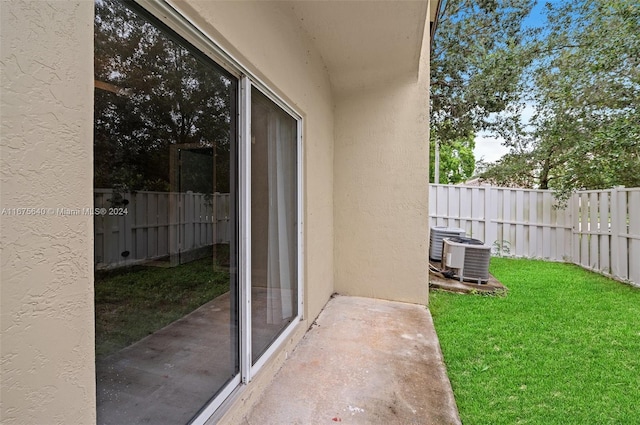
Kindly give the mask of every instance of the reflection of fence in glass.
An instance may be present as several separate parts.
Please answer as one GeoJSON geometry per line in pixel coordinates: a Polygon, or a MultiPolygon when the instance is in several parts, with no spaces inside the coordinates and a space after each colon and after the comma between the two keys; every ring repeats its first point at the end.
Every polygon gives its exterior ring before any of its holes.
{"type": "Polygon", "coordinates": [[[223,193],[206,194],[189,192],[183,193],[142,191],[117,193],[110,189],[94,189],[94,208],[126,208],[126,214],[118,215],[107,214],[94,216],[95,256],[96,269],[105,269],[137,264],[153,260],[163,261],[179,255],[189,255],[218,244],[228,244],[230,236],[230,195],[223,193]]]}

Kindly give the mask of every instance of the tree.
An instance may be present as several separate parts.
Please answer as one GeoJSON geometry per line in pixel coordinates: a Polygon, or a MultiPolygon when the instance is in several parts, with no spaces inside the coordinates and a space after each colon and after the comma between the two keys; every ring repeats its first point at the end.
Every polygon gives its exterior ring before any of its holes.
{"type": "Polygon", "coordinates": [[[530,48],[539,57],[530,68],[532,100],[536,107],[531,129],[520,133],[521,146],[512,146],[511,156],[502,160],[483,173],[484,178],[499,183],[507,181],[510,173],[528,177],[525,186],[554,189],[562,200],[573,191],[580,189],[603,189],[619,185],[640,186],[640,108],[640,7],[636,0],[616,0],[604,1],[575,0],[568,2],[546,5],[548,28],[547,37],[530,48]]]}
{"type": "MultiPolygon", "coordinates": [[[[440,150],[440,169],[439,182],[435,183],[446,184],[457,184],[466,181],[472,177],[475,169],[475,160],[473,150],[475,146],[474,136],[464,138],[460,138],[441,145],[440,150]]],[[[435,164],[435,140],[431,137],[430,144],[430,163],[435,164]]],[[[435,169],[431,166],[429,178],[431,182],[435,182],[435,169]]]]}
{"type": "Polygon", "coordinates": [[[172,145],[187,147],[192,154],[188,161],[188,172],[180,175],[180,190],[211,194],[215,191],[229,192],[230,163],[232,83],[223,72],[215,72],[216,66],[199,53],[190,50],[116,0],[98,0],[96,4],[94,39],[95,51],[94,67],[96,84],[94,108],[94,186],[101,188],[115,188],[121,190],[170,190],[172,168],[171,159],[172,145]],[[213,156],[217,157],[214,180],[213,156]]]}
{"type": "MultiPolygon", "coordinates": [[[[522,85],[521,72],[528,63],[527,51],[523,50],[528,33],[522,29],[522,22],[533,6],[534,0],[449,0],[445,4],[432,44],[431,65],[431,136],[440,146],[443,155],[450,152],[459,157],[466,155],[457,148],[466,149],[469,145],[461,142],[471,140],[481,130],[500,131],[500,127],[512,125],[519,112],[518,106],[522,85]],[[506,111],[512,112],[496,120],[496,114],[506,111]]],[[[441,161],[442,175],[458,174],[457,170],[443,168],[449,163],[456,167],[456,161],[451,161],[452,157],[443,156],[441,161]]]]}

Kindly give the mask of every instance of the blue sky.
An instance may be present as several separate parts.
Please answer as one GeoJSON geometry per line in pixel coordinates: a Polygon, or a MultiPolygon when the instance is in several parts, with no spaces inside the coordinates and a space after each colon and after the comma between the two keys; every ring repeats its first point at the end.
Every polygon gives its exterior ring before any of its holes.
{"type": "Polygon", "coordinates": [[[533,7],[531,14],[526,18],[524,22],[525,26],[542,26],[544,21],[544,17],[543,13],[545,3],[549,2],[552,3],[556,3],[559,1],[550,1],[538,0],[537,4],[533,7]]]}

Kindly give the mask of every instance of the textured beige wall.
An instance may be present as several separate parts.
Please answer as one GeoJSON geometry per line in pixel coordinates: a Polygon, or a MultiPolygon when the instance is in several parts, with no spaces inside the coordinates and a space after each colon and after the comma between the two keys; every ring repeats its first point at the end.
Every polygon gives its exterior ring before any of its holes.
{"type": "MultiPolygon", "coordinates": [[[[95,401],[93,311],[93,249],[91,216],[56,216],[55,209],[92,207],[93,9],[92,1],[12,1],[0,2],[1,60],[0,207],[5,208],[53,208],[54,212],[38,216],[0,216],[1,373],[0,424],[95,423],[95,401]]],[[[420,72],[349,91],[333,94],[325,64],[305,31],[300,26],[287,3],[194,1],[180,4],[185,13],[304,116],[305,216],[305,315],[309,320],[316,317],[334,289],[344,293],[415,302],[427,302],[427,265],[428,57],[423,50],[420,72]]],[[[302,334],[298,331],[287,346],[293,347],[302,334]]]]}
{"type": "Polygon", "coordinates": [[[234,1],[229,2],[191,1],[177,3],[183,12],[214,37],[221,46],[239,60],[272,89],[303,114],[305,127],[303,136],[304,140],[305,252],[305,317],[316,318],[334,290],[333,227],[333,107],[330,82],[322,60],[308,36],[299,27],[289,8],[283,3],[266,2],[234,1]]]}
{"type": "Polygon", "coordinates": [[[0,368],[0,424],[83,424],[95,422],[92,216],[56,216],[55,208],[92,208],[93,25],[93,3],[88,1],[12,1],[0,1],[0,56],[1,78],[0,114],[0,208],[45,208],[46,215],[0,215],[0,368]]]}
{"type": "Polygon", "coordinates": [[[335,286],[338,293],[426,304],[428,300],[428,137],[429,34],[427,25],[424,33],[419,72],[389,81],[384,81],[338,98],[336,102],[335,181],[335,286]]]}

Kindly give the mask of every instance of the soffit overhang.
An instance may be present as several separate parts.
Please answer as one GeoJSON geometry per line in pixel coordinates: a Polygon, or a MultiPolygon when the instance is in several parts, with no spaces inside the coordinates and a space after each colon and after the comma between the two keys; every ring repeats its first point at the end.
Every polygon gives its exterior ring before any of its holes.
{"type": "Polygon", "coordinates": [[[408,75],[417,75],[421,56],[424,50],[425,32],[429,27],[427,20],[436,19],[436,12],[429,10],[429,1],[432,8],[437,9],[438,0],[418,1],[310,1],[288,1],[283,3],[292,13],[302,30],[306,32],[324,60],[334,91],[347,90],[354,87],[361,87],[408,75]]]}

